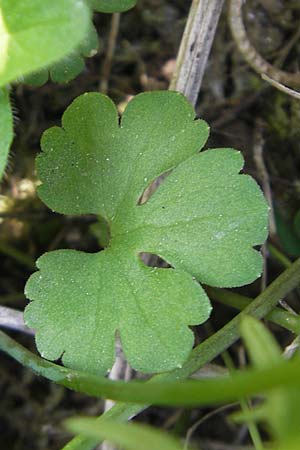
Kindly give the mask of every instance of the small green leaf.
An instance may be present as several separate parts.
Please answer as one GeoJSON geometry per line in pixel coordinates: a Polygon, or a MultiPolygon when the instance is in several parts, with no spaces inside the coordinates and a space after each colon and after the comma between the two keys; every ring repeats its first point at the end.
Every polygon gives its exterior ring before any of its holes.
{"type": "Polygon", "coordinates": [[[42,139],[43,152],[36,163],[42,184],[39,188],[39,196],[52,209],[65,214],[79,214],[92,213],[102,216],[109,225],[111,238],[108,248],[97,254],[63,250],[43,255],[38,262],[39,272],[30,277],[26,289],[26,296],[32,300],[25,313],[27,324],[37,330],[37,346],[43,356],[53,360],[63,355],[63,361],[68,366],[96,373],[104,372],[113,365],[115,333],[119,332],[125,354],[133,368],[146,372],[158,372],[180,367],[188,356],[193,344],[193,335],[187,326],[202,323],[208,318],[211,308],[207,296],[195,279],[218,286],[238,286],[252,281],[260,274],[262,264],[261,255],[251,247],[263,243],[267,233],[267,205],[259,188],[249,176],[239,174],[243,161],[240,153],[230,149],[209,150],[199,153],[208,136],[208,125],[203,121],[195,119],[195,111],[182,95],[174,92],[162,91],[137,95],[127,106],[120,125],[116,108],[107,97],[96,93],[85,94],[76,99],[63,115],[62,128],[55,127],[45,132],[42,139]],[[140,252],[155,253],[169,262],[174,268],[160,269],[146,267],[139,259],[140,252]],[[159,175],[174,169],[146,204],[139,205],[139,199],[145,188],[159,175]]]}
{"type": "Polygon", "coordinates": [[[132,8],[136,5],[137,1],[138,0],[88,0],[91,7],[96,11],[106,13],[123,12],[128,10],[132,8]]]}
{"type": "Polygon", "coordinates": [[[69,82],[77,76],[82,72],[85,66],[84,59],[78,54],[74,53],[55,64],[50,67],[49,70],[50,77],[53,82],[62,83],[69,82]]]}
{"type": "Polygon", "coordinates": [[[121,446],[125,449],[130,450],[160,450],[182,450],[181,444],[174,438],[161,431],[146,425],[130,423],[131,424],[122,424],[109,420],[103,420],[100,425],[97,419],[83,418],[73,418],[68,420],[65,422],[66,428],[75,433],[79,433],[87,437],[100,440],[104,439],[121,446]]]}
{"type": "Polygon", "coordinates": [[[13,138],[13,116],[9,96],[9,91],[6,89],[0,89],[0,143],[0,180],[3,175],[7,162],[9,151],[13,138]]]}
{"type": "Polygon", "coordinates": [[[250,316],[244,316],[241,322],[240,329],[241,327],[241,334],[244,340],[251,358],[253,365],[258,368],[267,368],[280,362],[281,358],[281,352],[280,348],[270,332],[266,329],[264,325],[256,319],[250,316]]]}
{"type": "Polygon", "coordinates": [[[0,86],[13,81],[22,76],[39,69],[63,57],[79,45],[86,33],[90,19],[90,13],[89,9],[83,0],[46,0],[42,2],[38,0],[0,0],[0,86]]]}
{"type": "Polygon", "coordinates": [[[84,57],[90,57],[94,56],[98,49],[98,37],[97,32],[92,23],[91,23],[87,34],[77,49],[61,60],[53,64],[49,67],[30,74],[24,78],[23,83],[34,86],[40,86],[46,83],[49,77],[53,82],[64,83],[71,81],[81,73],[85,66],[84,61],[84,57]]]}
{"type": "Polygon", "coordinates": [[[49,72],[47,68],[43,68],[39,70],[31,73],[30,74],[20,78],[20,82],[21,82],[30,86],[39,87],[43,85],[48,82],[49,76],[49,72]]]}

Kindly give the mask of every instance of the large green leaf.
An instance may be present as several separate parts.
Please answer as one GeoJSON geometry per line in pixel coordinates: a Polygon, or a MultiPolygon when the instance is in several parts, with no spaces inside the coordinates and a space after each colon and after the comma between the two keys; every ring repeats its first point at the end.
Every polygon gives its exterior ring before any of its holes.
{"type": "Polygon", "coordinates": [[[238,286],[252,281],[259,275],[262,263],[260,254],[251,247],[263,243],[267,232],[267,205],[258,186],[249,176],[239,174],[243,161],[240,153],[230,149],[209,150],[199,154],[208,136],[208,125],[200,120],[195,121],[193,108],[181,94],[161,91],[138,95],[130,102],[119,125],[116,107],[107,97],[96,93],[86,94],[76,99],[63,115],[62,128],[54,127],[45,133],[42,140],[43,154],[38,158],[37,167],[42,184],[39,189],[40,198],[52,209],[65,214],[95,213],[100,215],[109,223],[111,239],[107,250],[96,254],[62,250],[43,255],[38,262],[39,272],[30,277],[25,293],[33,302],[27,307],[25,318],[29,326],[37,330],[37,346],[43,356],[49,359],[58,359],[63,353],[63,361],[68,366],[97,373],[107,370],[113,364],[115,332],[119,332],[124,352],[131,365],[136,369],[147,372],[165,371],[182,365],[193,346],[193,335],[187,326],[201,323],[208,318],[210,310],[209,301],[204,291],[195,279],[218,286],[238,286]],[[145,188],[160,174],[172,169],[172,173],[147,203],[138,206],[139,199],[145,188]],[[174,267],[169,269],[148,268],[140,261],[139,254],[144,251],[155,253],[168,261],[174,267]]]}
{"type": "Polygon", "coordinates": [[[137,2],[137,0],[88,0],[90,5],[95,11],[107,13],[122,12],[126,11],[134,7],[137,2]]]}
{"type": "Polygon", "coordinates": [[[7,89],[0,89],[0,180],[2,176],[6,167],[9,150],[13,139],[13,116],[9,98],[9,93],[7,89]]]}
{"type": "Polygon", "coordinates": [[[0,0],[0,86],[13,81],[19,77],[49,64],[61,58],[71,52],[84,39],[90,18],[90,11],[84,0],[0,0]]]}
{"type": "Polygon", "coordinates": [[[149,426],[138,424],[122,424],[109,420],[104,420],[100,426],[96,419],[84,418],[73,418],[67,420],[65,423],[68,429],[75,433],[79,433],[85,436],[95,439],[104,439],[121,446],[125,449],[132,450],[182,450],[182,447],[176,439],[163,432],[149,426]]]}

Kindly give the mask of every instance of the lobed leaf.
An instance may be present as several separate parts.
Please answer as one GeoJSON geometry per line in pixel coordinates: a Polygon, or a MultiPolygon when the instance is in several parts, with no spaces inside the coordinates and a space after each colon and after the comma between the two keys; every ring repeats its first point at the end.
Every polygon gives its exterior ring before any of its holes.
{"type": "Polygon", "coordinates": [[[72,80],[76,77],[83,71],[85,66],[84,57],[93,57],[97,52],[99,44],[98,41],[98,35],[94,26],[91,22],[86,35],[80,45],[66,57],[48,67],[40,69],[36,72],[30,74],[23,79],[24,83],[34,86],[41,86],[47,82],[49,78],[54,82],[61,83],[66,83],[72,80]]]}
{"type": "Polygon", "coordinates": [[[166,371],[179,366],[186,360],[193,345],[193,333],[185,325],[195,325],[207,319],[210,309],[206,295],[202,289],[188,274],[179,271],[149,268],[127,253],[127,248],[119,247],[95,254],[88,254],[76,251],[60,250],[42,256],[37,262],[40,272],[33,275],[27,284],[26,295],[34,301],[27,308],[25,317],[30,326],[37,329],[36,343],[43,357],[52,360],[58,359],[63,353],[62,360],[66,366],[96,374],[105,371],[113,365],[115,348],[115,332],[119,331],[123,349],[131,365],[137,369],[145,372],[166,371]]]}
{"type": "Polygon", "coordinates": [[[62,128],[55,127],[45,132],[42,139],[43,152],[37,159],[38,174],[42,182],[38,192],[43,201],[52,209],[65,214],[79,214],[92,213],[102,216],[109,225],[111,238],[108,248],[96,255],[67,250],[56,251],[42,256],[38,262],[39,271],[29,279],[26,289],[26,296],[32,300],[25,313],[26,323],[37,330],[37,346],[43,356],[53,360],[63,355],[63,361],[68,366],[94,373],[104,372],[113,365],[115,333],[119,333],[125,355],[134,368],[147,372],[160,372],[181,366],[188,356],[193,344],[193,335],[187,326],[202,323],[208,318],[211,308],[207,296],[196,280],[218,286],[238,286],[252,281],[259,275],[262,263],[260,254],[251,247],[263,243],[267,232],[267,206],[260,190],[252,178],[239,174],[243,161],[240,153],[230,149],[209,150],[199,153],[208,136],[208,126],[204,121],[196,120],[193,108],[181,94],[163,91],[140,94],[129,103],[123,115],[120,125],[116,108],[107,97],[96,93],[85,94],[76,99],[63,115],[62,128]],[[139,260],[140,252],[155,253],[168,261],[174,267],[167,269],[148,268],[139,260]],[[140,205],[139,200],[146,187],[159,175],[172,169],[171,173],[146,204],[140,205]]]}
{"type": "Polygon", "coordinates": [[[38,0],[0,0],[0,86],[13,81],[20,77],[58,60],[72,51],[84,39],[90,18],[90,11],[84,0],[46,0],[42,2],[38,0]]]}

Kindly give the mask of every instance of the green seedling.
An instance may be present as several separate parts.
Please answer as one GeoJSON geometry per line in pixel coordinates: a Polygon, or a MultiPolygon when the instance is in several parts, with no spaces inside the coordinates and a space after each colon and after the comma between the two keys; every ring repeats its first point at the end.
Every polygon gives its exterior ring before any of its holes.
{"type": "Polygon", "coordinates": [[[75,100],[63,115],[62,128],[55,127],[45,131],[42,140],[42,152],[37,161],[38,174],[42,183],[39,189],[39,196],[51,209],[64,214],[96,214],[105,219],[110,229],[110,240],[106,250],[93,254],[70,250],[59,250],[44,255],[36,262],[40,272],[34,273],[26,285],[26,296],[32,300],[25,313],[25,319],[28,325],[36,330],[37,347],[44,357],[51,360],[62,358],[65,365],[97,374],[105,373],[114,362],[116,332],[120,337],[124,353],[132,367],[143,372],[162,372],[181,366],[191,351],[194,341],[193,332],[187,327],[207,321],[211,308],[209,300],[199,282],[222,287],[240,286],[249,283],[259,276],[262,266],[261,254],[252,247],[263,243],[267,234],[267,206],[259,187],[250,176],[240,174],[243,164],[241,153],[231,149],[216,149],[199,152],[207,140],[209,129],[204,121],[195,119],[195,112],[183,95],[173,92],[159,91],[137,95],[128,105],[120,123],[116,107],[108,97],[97,93],[84,94],[75,100]],[[150,252],[166,260],[171,267],[167,269],[148,267],[140,259],[141,252],[150,252]],[[160,175],[172,171],[146,204],[139,204],[139,200],[145,189],[160,175]]]}

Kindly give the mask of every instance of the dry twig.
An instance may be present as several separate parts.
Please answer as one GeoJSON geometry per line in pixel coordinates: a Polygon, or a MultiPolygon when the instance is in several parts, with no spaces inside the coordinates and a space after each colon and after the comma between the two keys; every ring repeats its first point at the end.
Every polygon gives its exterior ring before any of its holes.
{"type": "Polygon", "coordinates": [[[173,78],[170,85],[170,89],[178,91],[182,93],[195,105],[197,100],[208,58],[210,52],[218,22],[223,6],[224,0],[193,0],[177,57],[176,66],[173,78]]]}
{"type": "Polygon", "coordinates": [[[265,75],[267,76],[276,82],[293,87],[300,87],[300,73],[291,73],[283,71],[275,67],[264,59],[256,50],[249,40],[247,34],[243,21],[242,12],[243,0],[230,0],[229,7],[229,23],[233,37],[242,55],[249,65],[258,73],[262,76],[265,75]]]}
{"type": "Polygon", "coordinates": [[[120,13],[113,13],[111,21],[111,26],[108,41],[108,45],[105,59],[103,63],[101,75],[101,79],[99,85],[99,89],[102,93],[106,94],[108,91],[108,84],[114,55],[119,28],[120,22],[120,13]]]}
{"type": "Polygon", "coordinates": [[[279,90],[292,97],[298,99],[296,100],[300,100],[300,94],[299,92],[292,89],[275,80],[274,80],[265,74],[262,74],[262,79],[266,81],[271,85],[279,90]]]}
{"type": "Polygon", "coordinates": [[[24,332],[28,334],[34,335],[34,330],[30,329],[25,325],[23,317],[23,313],[14,309],[2,306],[0,306],[0,327],[4,327],[12,330],[24,332]]]}

